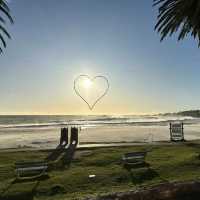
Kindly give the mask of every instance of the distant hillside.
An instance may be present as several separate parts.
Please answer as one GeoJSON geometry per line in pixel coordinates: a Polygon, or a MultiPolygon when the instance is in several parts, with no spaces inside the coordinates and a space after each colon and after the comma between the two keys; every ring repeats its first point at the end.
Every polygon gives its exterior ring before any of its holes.
{"type": "Polygon", "coordinates": [[[176,113],[179,115],[185,116],[198,117],[200,118],[200,110],[191,110],[187,111],[183,111],[176,113]]]}

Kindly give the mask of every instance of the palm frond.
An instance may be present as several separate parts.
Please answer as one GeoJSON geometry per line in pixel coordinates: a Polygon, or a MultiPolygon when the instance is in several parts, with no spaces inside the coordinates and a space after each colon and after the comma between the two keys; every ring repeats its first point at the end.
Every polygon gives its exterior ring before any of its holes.
{"type": "Polygon", "coordinates": [[[10,40],[11,38],[11,36],[10,35],[2,25],[0,25],[0,29],[10,40]]]}
{"type": "MultiPolygon", "coordinates": [[[[6,47],[7,46],[5,41],[2,35],[0,35],[0,39],[4,47],[5,49],[6,47]]],[[[1,50],[0,52],[2,52],[1,50]]]]}
{"type": "Polygon", "coordinates": [[[10,14],[10,11],[4,8],[6,7],[0,4],[0,11],[2,11],[7,17],[7,18],[11,21],[9,22],[13,24],[14,22],[10,14]]]}
{"type": "MultiPolygon", "coordinates": [[[[10,10],[5,0],[0,0],[0,14],[4,14],[0,16],[0,40],[2,44],[2,45],[5,49],[7,45],[6,46],[6,41],[4,36],[5,36],[10,39],[11,39],[11,36],[10,35],[4,26],[5,26],[6,22],[6,19],[5,21],[4,17],[8,18],[8,19],[12,25],[14,22],[12,16],[10,14],[10,10]]],[[[1,46],[0,47],[0,55],[3,51],[3,50],[1,46]]]]}
{"type": "Polygon", "coordinates": [[[168,36],[170,36],[174,33],[178,32],[178,40],[182,40],[183,39],[190,33],[193,38],[194,36],[194,39],[198,39],[199,46],[200,44],[200,0],[153,0],[153,6],[159,6],[158,11],[157,22],[155,26],[155,30],[161,35],[161,41],[168,36]]]}
{"type": "Polygon", "coordinates": [[[3,17],[0,16],[0,23],[1,21],[4,25],[6,22],[3,17]]]}

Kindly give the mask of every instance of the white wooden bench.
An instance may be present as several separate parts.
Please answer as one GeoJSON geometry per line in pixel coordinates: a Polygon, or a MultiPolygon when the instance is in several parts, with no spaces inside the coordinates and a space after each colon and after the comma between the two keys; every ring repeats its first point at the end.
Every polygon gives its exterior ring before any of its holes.
{"type": "Polygon", "coordinates": [[[18,179],[27,177],[31,178],[32,177],[41,176],[47,171],[48,167],[48,163],[43,161],[38,161],[40,162],[16,162],[15,165],[15,169],[17,176],[18,179]]]}
{"type": "Polygon", "coordinates": [[[122,156],[122,162],[125,166],[134,167],[132,168],[136,167],[145,166],[146,162],[145,163],[145,158],[147,154],[146,150],[145,152],[135,152],[127,153],[122,156]]]}

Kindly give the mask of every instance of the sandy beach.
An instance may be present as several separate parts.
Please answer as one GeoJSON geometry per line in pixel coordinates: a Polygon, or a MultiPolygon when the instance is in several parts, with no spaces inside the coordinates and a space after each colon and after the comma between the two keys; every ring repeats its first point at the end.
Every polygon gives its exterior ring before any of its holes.
{"type": "MultiPolygon", "coordinates": [[[[123,125],[106,125],[102,126],[85,127],[81,129],[79,136],[79,146],[102,146],[107,144],[116,143],[148,143],[162,141],[169,141],[170,139],[169,126],[167,125],[138,126],[123,125]]],[[[15,128],[7,129],[0,129],[0,149],[11,148],[21,148],[25,147],[38,148],[55,148],[59,142],[60,132],[60,127],[47,127],[43,128],[27,128],[19,129],[15,128]]],[[[190,124],[184,126],[185,139],[189,141],[192,140],[196,140],[200,139],[200,124],[190,124]]]]}

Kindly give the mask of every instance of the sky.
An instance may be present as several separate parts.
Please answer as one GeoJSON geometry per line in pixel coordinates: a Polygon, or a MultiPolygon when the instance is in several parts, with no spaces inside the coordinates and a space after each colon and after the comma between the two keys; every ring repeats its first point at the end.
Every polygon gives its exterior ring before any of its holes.
{"type": "Polygon", "coordinates": [[[7,41],[8,46],[0,59],[0,114],[128,114],[146,114],[172,112],[183,110],[200,108],[200,63],[199,50],[196,41],[189,37],[181,42],[177,42],[176,36],[168,38],[161,43],[160,36],[153,30],[156,22],[157,8],[152,7],[152,0],[142,0],[138,1],[128,0],[37,0],[10,0],[9,5],[16,24],[7,27],[12,36],[12,40],[7,41]],[[87,105],[74,91],[74,79],[81,74],[86,74],[92,77],[100,75],[107,77],[110,85],[109,92],[96,105],[92,111],[87,105]]]}

